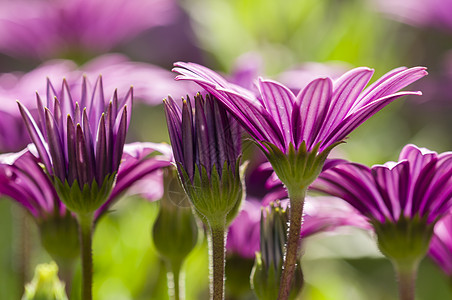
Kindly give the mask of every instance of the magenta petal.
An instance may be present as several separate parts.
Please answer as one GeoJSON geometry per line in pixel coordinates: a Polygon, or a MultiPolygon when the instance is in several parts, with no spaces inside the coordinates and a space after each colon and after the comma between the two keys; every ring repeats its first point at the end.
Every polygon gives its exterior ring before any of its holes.
{"type": "Polygon", "coordinates": [[[323,141],[331,131],[331,129],[335,129],[347,115],[354,104],[359,95],[371,78],[373,74],[373,70],[366,68],[356,68],[346,73],[334,82],[334,91],[331,99],[328,105],[328,113],[323,123],[322,129],[313,144],[323,141]]]}
{"type": "MultiPolygon", "coordinates": [[[[330,78],[321,78],[313,81],[309,84],[303,90],[297,97],[297,101],[300,111],[301,126],[297,130],[301,130],[300,135],[296,140],[305,141],[309,152],[315,144],[315,140],[324,122],[331,99],[332,93],[332,83],[330,78]]],[[[298,148],[299,144],[296,145],[298,148]]]]}
{"type": "Polygon", "coordinates": [[[47,148],[47,144],[42,134],[30,113],[27,108],[25,108],[19,101],[18,103],[19,109],[28,131],[31,139],[36,146],[38,152],[45,166],[50,173],[52,169],[52,166],[48,152],[47,148]]]}
{"type": "Polygon", "coordinates": [[[290,130],[284,130],[291,127],[291,121],[292,110],[295,100],[295,96],[289,89],[282,85],[274,81],[266,80],[259,79],[258,83],[264,106],[269,113],[273,118],[279,126],[280,131],[281,131],[284,138],[285,143],[284,144],[287,149],[291,140],[291,134],[290,130]]]}

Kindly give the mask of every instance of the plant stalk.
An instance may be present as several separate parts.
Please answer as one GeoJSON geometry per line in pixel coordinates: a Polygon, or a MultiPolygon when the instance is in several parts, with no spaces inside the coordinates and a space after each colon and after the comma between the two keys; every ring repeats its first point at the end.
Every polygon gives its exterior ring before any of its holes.
{"type": "Polygon", "coordinates": [[[224,283],[225,261],[225,240],[226,236],[225,225],[216,225],[214,226],[210,226],[210,235],[208,239],[209,245],[209,254],[210,288],[210,294],[212,300],[224,300],[224,283]]]}
{"type": "Polygon", "coordinates": [[[172,262],[168,261],[167,263],[167,267],[168,273],[167,271],[168,291],[169,299],[174,300],[181,300],[185,299],[185,296],[184,285],[181,281],[183,277],[181,271],[182,266],[182,262],[172,262]]]}
{"type": "Polygon", "coordinates": [[[289,224],[287,242],[285,249],[284,261],[279,291],[278,300],[287,300],[289,296],[293,280],[296,264],[298,260],[298,256],[301,238],[300,237],[301,228],[304,203],[306,192],[306,188],[302,188],[298,189],[288,189],[290,201],[289,220],[289,224]]]}
{"type": "Polygon", "coordinates": [[[407,263],[401,263],[393,260],[393,263],[397,277],[398,282],[399,298],[401,300],[415,300],[415,285],[417,274],[418,267],[419,263],[418,261],[407,263]]]}
{"type": "Polygon", "coordinates": [[[92,300],[92,281],[93,271],[92,248],[93,219],[93,213],[88,213],[86,214],[78,214],[78,218],[80,229],[81,254],[82,268],[82,291],[81,295],[83,300],[92,300]]]}

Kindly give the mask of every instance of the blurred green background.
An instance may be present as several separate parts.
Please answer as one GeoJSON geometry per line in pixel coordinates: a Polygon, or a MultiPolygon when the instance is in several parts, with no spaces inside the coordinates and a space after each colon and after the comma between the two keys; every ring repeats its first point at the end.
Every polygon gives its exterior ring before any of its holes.
{"type": "MultiPolygon", "coordinates": [[[[344,66],[344,70],[359,66],[368,66],[375,69],[375,78],[396,67],[421,65],[428,66],[430,76],[414,87],[424,91],[424,97],[405,98],[390,105],[353,133],[345,145],[341,145],[334,155],[370,165],[397,159],[397,154],[405,144],[412,143],[440,152],[452,149],[451,123],[452,93],[446,91],[452,84],[446,76],[448,71],[444,62],[452,45],[452,33],[429,28],[418,28],[394,21],[376,10],[374,3],[358,0],[282,0],[185,0],[178,3],[184,12],[178,28],[189,38],[181,40],[160,28],[148,30],[128,43],[115,48],[114,52],[123,52],[132,59],[157,64],[169,69],[174,61],[192,59],[225,73],[233,72],[241,55],[248,53],[258,56],[262,62],[260,72],[262,76],[276,78],[285,71],[308,62],[329,63],[334,62],[344,66]],[[151,47],[142,47],[149,37],[161,37],[165,42],[156,41],[151,47]]],[[[156,299],[167,299],[165,267],[159,258],[151,241],[151,227],[158,211],[158,202],[153,203],[132,196],[117,203],[114,211],[101,219],[94,234],[94,293],[97,300],[156,299]]],[[[344,229],[335,234],[322,234],[304,240],[305,254],[303,261],[306,284],[302,299],[317,300],[387,300],[398,299],[392,266],[379,253],[371,236],[356,229],[344,229]]],[[[0,199],[0,299],[20,299],[23,292],[23,284],[30,281],[35,265],[51,260],[40,246],[35,225],[20,207],[4,199],[0,199]]],[[[168,142],[163,108],[135,104],[129,141],[168,142]]],[[[203,238],[185,263],[186,300],[208,299],[208,267],[206,242],[203,238]]],[[[417,300],[451,299],[448,279],[429,259],[425,259],[420,268],[417,284],[417,300]]],[[[227,263],[227,299],[255,299],[249,287],[249,273],[253,262],[229,255],[227,263]]],[[[2,71],[10,71],[17,60],[2,55],[5,67],[2,71]]],[[[78,269],[74,286],[80,281],[78,269]]]]}

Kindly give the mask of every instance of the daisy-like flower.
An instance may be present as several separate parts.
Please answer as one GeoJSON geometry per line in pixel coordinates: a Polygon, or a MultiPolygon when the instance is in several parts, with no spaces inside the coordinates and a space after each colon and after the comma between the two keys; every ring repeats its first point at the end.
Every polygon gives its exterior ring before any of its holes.
{"type": "Polygon", "coordinates": [[[275,172],[287,189],[290,199],[290,223],[286,250],[284,271],[282,277],[279,299],[283,300],[288,298],[291,279],[295,268],[305,193],[308,187],[317,177],[322,169],[323,164],[331,149],[340,143],[355,129],[370,117],[394,100],[405,95],[420,95],[420,92],[397,92],[403,88],[426,75],[425,67],[407,68],[399,68],[389,72],[365,89],[374,71],[368,68],[356,68],[346,73],[334,81],[327,77],[313,80],[296,95],[286,87],[275,81],[259,79],[257,83],[259,95],[230,83],[210,69],[196,64],[177,62],[174,71],[182,74],[176,78],[195,82],[217,98],[223,105],[242,125],[265,153],[275,172]]]}
{"type": "Polygon", "coordinates": [[[170,98],[164,101],[169,134],[177,167],[182,184],[195,210],[210,232],[209,238],[211,281],[211,299],[224,299],[224,269],[225,235],[227,231],[227,227],[237,214],[244,192],[242,185],[240,166],[241,146],[241,133],[238,125],[219,104],[209,94],[204,98],[198,93],[193,104],[190,99],[184,100],[182,109],[170,98]]]}
{"type": "Polygon", "coordinates": [[[22,0],[3,2],[0,14],[0,51],[15,56],[25,56],[42,58],[61,57],[66,55],[81,56],[91,55],[97,53],[107,52],[113,47],[152,27],[168,24],[174,19],[178,12],[177,4],[171,0],[139,0],[135,1],[115,0],[106,2],[102,0],[59,0],[51,1],[47,0],[39,1],[22,0]]]}
{"type": "MultiPolygon", "coordinates": [[[[52,182],[42,167],[40,159],[35,157],[30,150],[26,149],[18,153],[0,154],[0,195],[6,196],[19,204],[27,210],[37,224],[40,234],[42,245],[63,270],[62,274],[71,274],[74,261],[79,257],[79,239],[76,216],[70,213],[59,197],[52,182]]],[[[108,211],[111,206],[130,188],[139,180],[143,180],[149,176],[157,173],[162,168],[170,166],[172,161],[171,150],[168,145],[147,143],[133,143],[125,146],[121,165],[119,169],[116,184],[105,204],[94,212],[95,222],[108,211]]],[[[163,191],[163,184],[153,185],[153,189],[163,191]]],[[[65,282],[69,284],[72,278],[64,278],[65,282]]]]}
{"type": "Polygon", "coordinates": [[[449,278],[452,278],[452,215],[448,214],[439,221],[435,226],[434,230],[434,234],[431,240],[430,244],[429,255],[443,271],[449,278]]]}
{"type": "Polygon", "coordinates": [[[383,165],[376,165],[370,168],[356,163],[347,163],[339,164],[323,172],[313,184],[312,188],[343,199],[352,205],[369,221],[376,233],[379,247],[382,253],[390,259],[393,263],[399,278],[399,286],[400,298],[405,300],[414,299],[415,287],[415,279],[418,265],[427,252],[435,223],[442,217],[448,213],[452,205],[452,152],[438,154],[424,148],[418,148],[413,145],[406,145],[401,152],[398,162],[389,162],[383,165]]]}

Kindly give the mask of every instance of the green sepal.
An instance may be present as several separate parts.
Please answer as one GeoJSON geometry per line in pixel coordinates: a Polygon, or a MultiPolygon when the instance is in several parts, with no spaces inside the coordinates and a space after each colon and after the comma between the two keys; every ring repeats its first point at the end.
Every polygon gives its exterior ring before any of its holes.
{"type": "Polygon", "coordinates": [[[181,164],[178,166],[181,171],[181,180],[192,205],[203,222],[208,222],[211,227],[218,226],[224,227],[226,223],[230,223],[237,213],[244,195],[244,188],[240,174],[239,163],[240,157],[232,167],[227,161],[222,167],[221,177],[215,165],[212,167],[210,177],[204,165],[199,168],[196,164],[192,181],[181,164]],[[229,213],[232,216],[228,217],[229,213]]]}
{"type": "Polygon", "coordinates": [[[289,191],[294,190],[306,189],[319,175],[322,170],[325,161],[332,149],[343,142],[341,141],[334,143],[319,153],[320,143],[316,144],[312,150],[308,152],[306,147],[306,143],[303,141],[297,151],[292,143],[289,144],[289,148],[287,153],[282,152],[278,147],[270,143],[263,141],[259,146],[263,151],[278,177],[288,189],[289,191]]]}
{"type": "Polygon", "coordinates": [[[78,224],[76,218],[68,211],[64,216],[56,215],[39,221],[38,226],[42,245],[48,253],[61,267],[71,265],[77,260],[80,254],[79,235],[78,224]]]}
{"type": "Polygon", "coordinates": [[[161,256],[172,264],[181,264],[196,245],[198,241],[198,226],[194,215],[191,208],[185,199],[187,197],[176,175],[172,173],[176,170],[170,169],[165,170],[164,183],[165,188],[163,197],[160,201],[160,207],[158,215],[152,229],[152,236],[155,247],[161,256]],[[182,199],[174,199],[174,197],[180,198],[182,199]]]}
{"type": "Polygon", "coordinates": [[[67,180],[63,183],[59,178],[55,177],[53,182],[56,190],[62,202],[66,205],[69,210],[78,214],[89,214],[93,212],[106,202],[110,194],[116,179],[116,173],[107,175],[102,184],[103,185],[99,187],[95,179],[92,181],[91,186],[89,184],[85,184],[82,189],[80,188],[77,179],[70,186],[67,180]]]}
{"type": "Polygon", "coordinates": [[[373,226],[377,237],[379,250],[387,257],[399,265],[410,265],[414,263],[418,263],[424,258],[428,251],[431,238],[433,234],[433,229],[436,222],[431,223],[427,223],[426,217],[422,218],[417,215],[411,218],[401,215],[397,222],[387,220],[383,223],[376,220],[372,220],[370,221],[373,226]]]}
{"type": "Polygon", "coordinates": [[[25,292],[21,300],[67,300],[68,298],[65,292],[65,285],[59,279],[57,275],[58,271],[58,266],[53,262],[49,264],[41,264],[37,266],[35,270],[35,274],[33,279],[30,283],[25,286],[25,292]]]}

